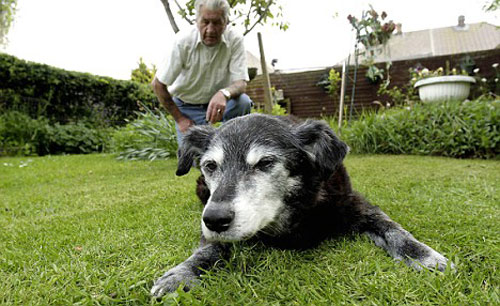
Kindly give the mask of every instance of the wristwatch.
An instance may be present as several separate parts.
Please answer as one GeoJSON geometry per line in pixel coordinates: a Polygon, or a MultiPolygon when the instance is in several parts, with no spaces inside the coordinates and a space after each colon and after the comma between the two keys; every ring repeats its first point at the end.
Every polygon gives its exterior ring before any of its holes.
{"type": "Polygon", "coordinates": [[[231,94],[228,89],[222,88],[224,89],[218,90],[225,96],[226,100],[230,100],[231,98],[231,94]]]}

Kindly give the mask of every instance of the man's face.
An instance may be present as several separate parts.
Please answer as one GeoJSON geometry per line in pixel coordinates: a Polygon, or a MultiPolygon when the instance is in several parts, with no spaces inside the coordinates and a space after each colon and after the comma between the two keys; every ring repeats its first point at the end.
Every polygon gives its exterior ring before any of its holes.
{"type": "Polygon", "coordinates": [[[212,10],[206,9],[202,6],[200,16],[197,22],[198,27],[203,43],[208,46],[215,46],[221,41],[221,37],[226,27],[226,23],[223,14],[223,10],[212,10]]]}

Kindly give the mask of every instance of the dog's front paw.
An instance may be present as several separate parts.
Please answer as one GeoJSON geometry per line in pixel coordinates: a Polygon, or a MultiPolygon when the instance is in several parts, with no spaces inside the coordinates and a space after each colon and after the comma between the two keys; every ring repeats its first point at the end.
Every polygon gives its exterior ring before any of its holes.
{"type": "MultiPolygon", "coordinates": [[[[424,257],[420,258],[416,260],[411,260],[409,265],[418,270],[425,268],[432,270],[437,270],[443,272],[445,271],[448,264],[448,259],[439,253],[429,247],[430,251],[429,254],[424,257]]],[[[454,272],[455,268],[453,263],[450,262],[450,267],[454,272]]]]}
{"type": "Polygon", "coordinates": [[[185,265],[181,264],[166,272],[163,276],[156,280],[151,290],[152,295],[158,298],[162,296],[167,293],[175,292],[180,285],[184,286],[183,290],[187,291],[191,289],[196,283],[198,276],[193,272],[191,268],[185,265]]]}

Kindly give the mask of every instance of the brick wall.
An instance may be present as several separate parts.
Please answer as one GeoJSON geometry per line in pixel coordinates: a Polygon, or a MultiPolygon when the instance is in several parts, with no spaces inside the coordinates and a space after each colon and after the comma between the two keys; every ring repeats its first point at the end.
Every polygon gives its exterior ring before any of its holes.
{"type": "MultiPolygon", "coordinates": [[[[320,70],[291,73],[284,73],[276,72],[270,75],[272,86],[284,91],[284,97],[290,99],[291,114],[300,117],[320,117],[326,115],[338,115],[339,97],[332,98],[320,87],[316,85],[324,74],[328,74],[330,67],[320,70]]],[[[410,77],[408,69],[419,64],[432,70],[446,66],[446,61],[450,61],[450,68],[458,67],[464,56],[469,55],[475,62],[476,67],[480,69],[481,76],[492,77],[495,72],[491,66],[494,63],[500,63],[500,48],[472,53],[406,60],[393,62],[390,70],[391,80],[391,87],[396,85],[400,87],[408,83],[410,77]]],[[[365,77],[366,67],[361,66],[358,68],[354,106],[355,113],[365,108],[372,108],[376,107],[372,102],[376,100],[385,101],[388,97],[378,97],[377,92],[380,84],[372,84],[365,77]]],[[[263,81],[261,74],[249,83],[246,93],[259,105],[263,104],[264,91],[262,87],[263,81]]],[[[346,90],[346,95],[351,96],[354,68],[352,65],[349,69],[349,80],[346,90]]],[[[339,72],[343,71],[341,66],[333,66],[339,72]]],[[[376,65],[385,70],[385,63],[376,65]]],[[[344,103],[350,106],[350,99],[346,99],[344,103]]]]}

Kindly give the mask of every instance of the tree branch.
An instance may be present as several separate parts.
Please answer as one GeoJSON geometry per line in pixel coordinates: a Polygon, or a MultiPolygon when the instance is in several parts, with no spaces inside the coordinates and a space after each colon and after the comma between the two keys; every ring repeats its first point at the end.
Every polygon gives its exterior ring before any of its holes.
{"type": "MultiPolygon", "coordinates": [[[[194,24],[193,20],[192,20],[188,18],[187,19],[187,14],[184,14],[183,17],[190,25],[193,25],[194,24]]],[[[176,4],[180,11],[186,10],[185,9],[181,7],[181,6],[178,2],[177,0],[174,0],[176,4]]]]}
{"type": "Polygon", "coordinates": [[[260,14],[259,18],[249,29],[247,28],[243,35],[245,36],[247,34],[251,31],[252,31],[254,27],[258,24],[266,17],[267,13],[268,12],[271,5],[273,4],[274,0],[269,0],[267,3],[266,7],[263,13],[261,14],[260,14]]]}
{"type": "Polygon", "coordinates": [[[171,25],[173,30],[175,33],[179,32],[179,29],[175,21],[174,17],[170,8],[170,5],[168,0],[160,0],[162,3],[164,7],[171,25]]]}

